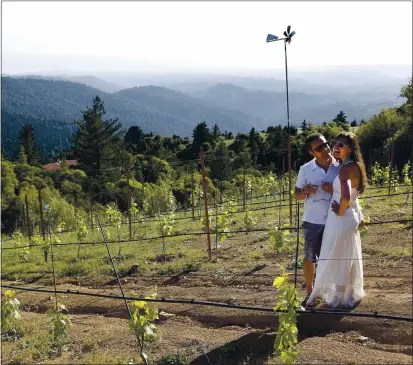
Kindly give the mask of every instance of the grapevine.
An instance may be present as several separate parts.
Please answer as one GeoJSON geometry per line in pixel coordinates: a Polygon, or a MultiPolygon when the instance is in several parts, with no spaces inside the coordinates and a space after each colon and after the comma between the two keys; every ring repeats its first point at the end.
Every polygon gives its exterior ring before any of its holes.
{"type": "Polygon", "coordinates": [[[245,212],[244,224],[245,224],[247,232],[251,230],[256,224],[257,222],[256,217],[255,219],[249,209],[248,207],[245,212]]]}
{"type": "Polygon", "coordinates": [[[15,292],[11,290],[6,290],[2,301],[1,310],[1,324],[2,338],[8,339],[11,338],[16,338],[20,336],[22,331],[21,323],[20,304],[19,300],[15,296],[15,292]]]}
{"type": "Polygon", "coordinates": [[[57,350],[59,356],[61,355],[63,346],[68,343],[69,333],[68,326],[72,324],[67,314],[63,312],[68,310],[66,308],[63,304],[57,303],[57,305],[47,311],[47,314],[51,317],[50,324],[50,328],[49,333],[51,337],[52,347],[57,350]]]}
{"type": "Polygon", "coordinates": [[[120,232],[122,220],[122,216],[121,213],[117,210],[115,205],[113,204],[108,204],[106,208],[105,214],[111,225],[112,225],[116,228],[118,241],[118,259],[122,258],[121,257],[120,233],[120,232]]]}
{"type": "Polygon", "coordinates": [[[279,324],[274,345],[275,355],[280,357],[283,364],[293,364],[297,361],[298,357],[296,349],[296,345],[298,341],[297,337],[298,335],[296,310],[299,308],[299,303],[295,286],[291,284],[289,284],[287,280],[288,276],[283,271],[283,275],[276,278],[275,279],[272,285],[278,288],[278,301],[274,309],[275,311],[282,310],[278,316],[279,324]]]}
{"type": "MultiPolygon", "coordinates": [[[[148,357],[145,351],[145,342],[149,342],[157,340],[158,336],[156,326],[152,323],[158,318],[158,309],[147,305],[147,302],[143,301],[134,301],[131,305],[131,317],[129,321],[129,330],[134,333],[137,337],[139,346],[140,355],[144,363],[148,365],[148,357]]],[[[147,299],[155,299],[157,296],[156,292],[151,295],[145,298],[147,299]]]]}
{"type": "Polygon", "coordinates": [[[16,230],[13,234],[12,236],[13,244],[17,251],[19,257],[19,261],[22,262],[27,262],[29,257],[29,251],[25,248],[21,247],[23,242],[23,237],[22,233],[18,230],[16,230]]]}
{"type": "Polygon", "coordinates": [[[162,237],[162,242],[163,246],[162,251],[164,255],[166,252],[166,246],[165,237],[168,236],[172,235],[174,228],[175,220],[175,216],[173,212],[170,213],[170,214],[162,216],[160,214],[158,217],[158,231],[159,233],[162,237]]]}
{"type": "Polygon", "coordinates": [[[79,259],[81,244],[85,241],[83,240],[87,237],[88,233],[87,227],[84,221],[80,218],[78,219],[77,228],[77,233],[76,231],[78,241],[79,241],[77,256],[77,259],[79,259]]]}

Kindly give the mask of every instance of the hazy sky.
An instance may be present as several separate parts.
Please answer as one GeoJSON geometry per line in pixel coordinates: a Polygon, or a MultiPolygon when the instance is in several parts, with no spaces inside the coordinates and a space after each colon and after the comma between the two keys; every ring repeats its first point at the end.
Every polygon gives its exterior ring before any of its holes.
{"type": "Polygon", "coordinates": [[[281,34],[289,24],[297,33],[288,49],[288,61],[290,67],[309,67],[327,65],[363,65],[412,64],[412,2],[251,2],[67,2],[8,2],[2,1],[2,34],[3,72],[24,72],[39,71],[43,68],[117,70],[122,71],[127,69],[198,70],[282,68],[284,64],[284,54],[282,42],[265,44],[267,33],[281,34]]]}

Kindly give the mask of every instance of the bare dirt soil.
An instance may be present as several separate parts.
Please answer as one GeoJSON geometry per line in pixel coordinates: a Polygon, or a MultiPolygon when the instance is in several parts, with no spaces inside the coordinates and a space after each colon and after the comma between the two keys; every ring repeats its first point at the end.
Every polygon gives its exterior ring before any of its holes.
{"type": "MultiPolygon", "coordinates": [[[[185,362],[169,362],[169,364],[248,364],[257,365],[282,363],[272,356],[278,317],[271,313],[184,304],[159,303],[159,310],[176,315],[157,323],[159,335],[158,341],[148,344],[149,363],[155,364],[168,355],[180,353],[185,355],[185,362]]],[[[158,297],[203,300],[253,306],[274,307],[277,299],[276,289],[272,286],[273,280],[280,272],[278,256],[270,257],[265,255],[257,262],[249,260],[245,252],[253,250],[263,251],[268,248],[268,234],[255,232],[235,236],[227,241],[223,247],[219,249],[218,262],[214,264],[207,263],[206,257],[199,271],[184,274],[162,275],[144,271],[122,277],[124,290],[127,295],[147,295],[156,285],[158,297]]],[[[298,351],[300,364],[412,364],[412,323],[385,319],[304,314],[298,316],[299,336],[298,351]]],[[[138,358],[136,340],[128,330],[127,313],[123,300],[119,300],[59,294],[59,300],[68,307],[73,324],[70,329],[71,342],[60,357],[44,358],[33,356],[33,352],[25,354],[26,358],[21,360],[24,337],[15,342],[2,342],[2,364],[21,363],[127,363],[129,357],[138,358]]],[[[411,255],[412,233],[411,225],[396,224],[383,226],[371,226],[369,234],[362,239],[366,296],[352,312],[362,312],[412,316],[412,259],[411,255]]],[[[33,331],[28,337],[47,333],[47,317],[43,314],[53,303],[53,294],[15,291],[22,304],[24,321],[31,324],[33,331]]],[[[119,287],[111,276],[81,278],[79,282],[69,277],[57,277],[57,287],[62,290],[66,289],[120,295],[119,287]]],[[[43,277],[30,284],[31,287],[52,288],[52,277],[43,277]]],[[[300,296],[304,297],[302,269],[298,269],[298,285],[300,296]]],[[[205,246],[205,238],[196,238],[191,244],[201,247],[205,246]]],[[[3,280],[3,284],[21,285],[26,283],[3,280]]],[[[290,280],[294,281],[294,271],[290,271],[290,280]]],[[[282,258],[291,261],[292,255],[282,258]]]]}

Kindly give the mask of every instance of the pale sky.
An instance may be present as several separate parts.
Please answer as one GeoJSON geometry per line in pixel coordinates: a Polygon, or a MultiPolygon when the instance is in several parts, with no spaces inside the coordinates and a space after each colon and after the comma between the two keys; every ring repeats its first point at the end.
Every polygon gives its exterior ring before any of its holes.
{"type": "Polygon", "coordinates": [[[310,67],[328,65],[412,65],[412,2],[252,2],[160,2],[10,2],[2,1],[2,33],[3,73],[36,71],[48,67],[77,68],[122,71],[128,68],[140,71],[147,69],[178,70],[259,69],[284,67],[284,54],[282,42],[266,44],[265,40],[268,32],[281,36],[288,24],[297,32],[288,48],[288,67],[310,67]],[[40,62],[35,55],[43,55],[40,62]]]}

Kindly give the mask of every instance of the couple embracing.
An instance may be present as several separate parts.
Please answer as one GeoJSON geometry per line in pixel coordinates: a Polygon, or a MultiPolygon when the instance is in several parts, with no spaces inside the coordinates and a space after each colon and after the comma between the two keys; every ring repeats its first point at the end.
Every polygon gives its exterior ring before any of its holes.
{"type": "Polygon", "coordinates": [[[363,268],[360,235],[357,227],[363,222],[363,217],[358,200],[358,195],[364,191],[367,183],[365,168],[357,138],[353,133],[343,132],[338,134],[332,144],[332,154],[329,145],[323,135],[316,133],[309,135],[306,140],[306,145],[309,152],[314,158],[300,168],[295,189],[296,200],[304,200],[303,232],[305,243],[305,256],[303,266],[307,295],[302,304],[304,306],[311,306],[317,298],[323,299],[330,308],[353,308],[365,295],[363,287],[363,268]],[[318,261],[316,273],[314,264],[318,261]]]}

